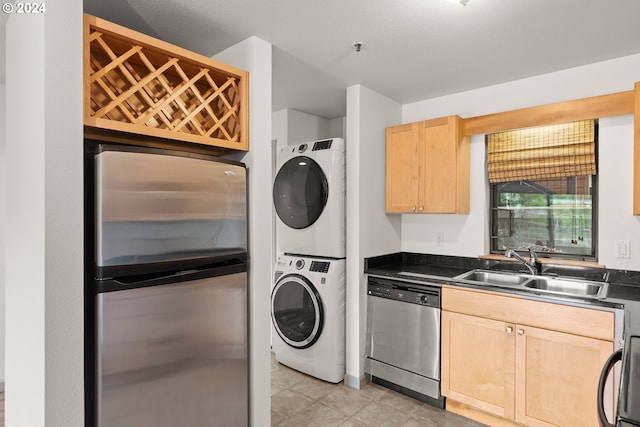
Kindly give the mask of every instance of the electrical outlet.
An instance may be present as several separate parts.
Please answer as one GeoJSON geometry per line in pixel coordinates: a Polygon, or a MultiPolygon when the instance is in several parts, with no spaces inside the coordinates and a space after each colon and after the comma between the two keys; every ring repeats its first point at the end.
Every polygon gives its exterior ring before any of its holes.
{"type": "Polygon", "coordinates": [[[616,258],[625,259],[629,259],[630,257],[630,241],[628,240],[617,240],[616,243],[616,258]]]}
{"type": "Polygon", "coordinates": [[[436,232],[435,235],[436,246],[444,246],[444,232],[436,232]]]}

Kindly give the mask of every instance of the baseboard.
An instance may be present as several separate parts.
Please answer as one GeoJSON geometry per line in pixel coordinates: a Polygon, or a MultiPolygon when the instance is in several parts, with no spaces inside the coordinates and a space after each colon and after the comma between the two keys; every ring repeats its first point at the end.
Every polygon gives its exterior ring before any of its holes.
{"type": "Polygon", "coordinates": [[[447,399],[446,402],[446,410],[492,427],[521,427],[521,425],[511,421],[482,411],[461,403],[447,399]]]}
{"type": "Polygon", "coordinates": [[[350,387],[355,389],[359,389],[363,388],[366,383],[365,377],[364,376],[358,377],[360,378],[356,377],[346,374],[345,373],[344,379],[344,383],[350,387]]]}

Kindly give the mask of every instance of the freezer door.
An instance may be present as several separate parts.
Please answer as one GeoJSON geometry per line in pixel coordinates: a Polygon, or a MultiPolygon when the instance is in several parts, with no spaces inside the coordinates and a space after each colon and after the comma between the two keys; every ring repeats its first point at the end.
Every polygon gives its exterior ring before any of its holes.
{"type": "Polygon", "coordinates": [[[247,279],[245,272],[178,283],[97,294],[97,427],[223,427],[248,425],[247,279]]]}
{"type": "Polygon", "coordinates": [[[229,251],[246,252],[246,169],[241,165],[221,162],[212,157],[193,155],[171,155],[165,151],[148,149],[120,151],[107,150],[99,153],[94,157],[95,179],[95,245],[95,262],[97,267],[103,267],[176,261],[188,259],[214,257],[229,251]]]}

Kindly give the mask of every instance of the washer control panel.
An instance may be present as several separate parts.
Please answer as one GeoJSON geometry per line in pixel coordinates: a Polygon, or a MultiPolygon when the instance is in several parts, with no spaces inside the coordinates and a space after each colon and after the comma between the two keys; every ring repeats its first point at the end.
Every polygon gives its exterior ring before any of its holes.
{"type": "Polygon", "coordinates": [[[300,271],[305,271],[321,273],[329,273],[331,264],[332,262],[329,260],[301,258],[294,256],[284,256],[277,258],[276,267],[285,268],[294,268],[300,271]]]}

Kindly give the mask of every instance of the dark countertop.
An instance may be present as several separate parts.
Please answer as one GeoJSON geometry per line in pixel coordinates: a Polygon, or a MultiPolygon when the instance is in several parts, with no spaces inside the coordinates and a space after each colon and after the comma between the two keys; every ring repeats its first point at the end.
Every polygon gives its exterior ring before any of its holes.
{"type": "Polygon", "coordinates": [[[608,292],[607,299],[611,299],[620,300],[626,302],[631,301],[640,302],[640,284],[610,283],[608,292]]]}
{"type": "Polygon", "coordinates": [[[364,268],[366,274],[406,281],[418,284],[448,284],[462,287],[489,290],[506,294],[518,295],[547,302],[624,310],[624,325],[623,332],[625,339],[630,336],[640,336],[640,272],[634,271],[551,265],[543,264],[541,273],[599,281],[608,281],[607,297],[600,299],[584,298],[546,294],[515,288],[501,287],[456,280],[452,278],[474,269],[512,271],[516,272],[521,271],[523,266],[518,262],[462,257],[400,252],[365,259],[364,268]],[[406,275],[402,273],[413,273],[421,276],[406,275]]]}
{"type": "MultiPolygon", "coordinates": [[[[478,288],[472,284],[454,281],[454,277],[474,269],[511,271],[515,272],[524,271],[520,263],[511,261],[413,253],[400,252],[365,259],[365,273],[378,276],[387,277],[418,282],[435,282],[478,288]],[[425,277],[408,276],[405,272],[420,274],[425,277]]],[[[624,304],[632,301],[640,302],[640,272],[606,269],[551,265],[544,264],[541,274],[555,274],[561,276],[580,278],[601,282],[609,280],[607,297],[603,299],[593,299],[569,297],[561,298],[551,295],[541,295],[544,299],[561,302],[572,301],[581,301],[590,305],[597,305],[618,308],[622,308],[624,304]]],[[[533,295],[531,291],[519,291],[501,287],[482,285],[482,289],[489,289],[506,293],[514,293],[522,295],[533,295]]]]}

